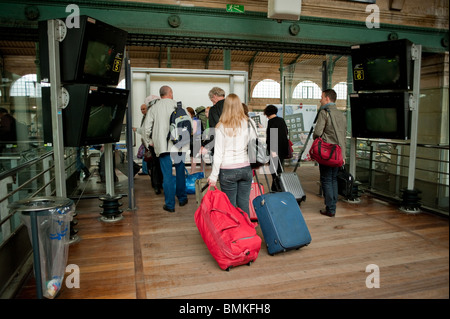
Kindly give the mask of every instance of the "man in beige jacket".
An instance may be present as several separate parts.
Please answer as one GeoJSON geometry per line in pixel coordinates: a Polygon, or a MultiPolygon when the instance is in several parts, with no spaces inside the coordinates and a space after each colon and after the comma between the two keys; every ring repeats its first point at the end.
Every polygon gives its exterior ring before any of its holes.
{"type": "MultiPolygon", "coordinates": [[[[168,136],[170,127],[170,116],[177,106],[177,102],[173,100],[173,90],[168,86],[162,86],[160,89],[160,95],[161,99],[150,108],[146,117],[144,125],[145,129],[144,142],[146,146],[150,145],[154,147],[155,153],[159,158],[161,169],[163,176],[163,187],[165,198],[165,204],[162,208],[169,212],[175,212],[175,196],[178,198],[180,207],[186,205],[188,201],[186,192],[185,169],[185,161],[186,153],[189,148],[189,143],[185,146],[179,149],[173,145],[172,141],[168,140],[168,136]],[[175,165],[176,177],[172,176],[172,162],[175,165]]],[[[183,105],[183,109],[187,112],[183,105]]]]}
{"type": "MultiPolygon", "coordinates": [[[[314,131],[313,138],[321,137],[326,143],[337,144],[341,147],[342,155],[345,164],[346,146],[346,137],[347,123],[346,118],[342,112],[338,110],[335,103],[337,96],[336,91],[329,89],[322,92],[321,105],[318,116],[316,125],[314,131]],[[325,111],[329,108],[329,112],[325,111]]],[[[336,205],[338,198],[338,188],[337,175],[340,168],[319,164],[321,186],[323,192],[326,209],[320,210],[321,214],[331,217],[334,217],[336,212],[336,205]]]]}

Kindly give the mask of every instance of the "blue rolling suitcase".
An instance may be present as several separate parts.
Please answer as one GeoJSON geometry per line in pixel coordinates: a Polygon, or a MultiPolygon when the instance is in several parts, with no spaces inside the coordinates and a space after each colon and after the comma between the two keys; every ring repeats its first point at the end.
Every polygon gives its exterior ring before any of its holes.
{"type": "Polygon", "coordinates": [[[269,254],[271,255],[293,249],[298,249],[311,243],[311,236],[301,212],[300,208],[293,194],[289,192],[279,192],[260,195],[253,200],[253,203],[269,254]]]}

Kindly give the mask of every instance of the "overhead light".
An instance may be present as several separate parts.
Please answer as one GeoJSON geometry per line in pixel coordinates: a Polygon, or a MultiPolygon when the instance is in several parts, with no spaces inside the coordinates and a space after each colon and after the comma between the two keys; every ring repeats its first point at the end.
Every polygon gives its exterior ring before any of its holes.
{"type": "Polygon", "coordinates": [[[177,5],[179,5],[185,7],[193,7],[196,5],[192,4],[184,3],[182,1],[178,0],[176,1],[177,5]]]}
{"type": "Polygon", "coordinates": [[[301,0],[268,0],[268,18],[279,20],[299,20],[301,12],[301,0]]]}

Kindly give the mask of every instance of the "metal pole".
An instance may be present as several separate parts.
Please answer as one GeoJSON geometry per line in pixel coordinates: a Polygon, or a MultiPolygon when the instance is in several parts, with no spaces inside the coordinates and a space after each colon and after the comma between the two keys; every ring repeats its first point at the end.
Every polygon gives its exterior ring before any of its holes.
{"type": "Polygon", "coordinates": [[[409,161],[408,180],[408,190],[414,190],[417,147],[418,116],[419,111],[420,89],[421,68],[422,46],[413,44],[412,49],[412,57],[414,61],[414,81],[413,94],[410,100],[410,108],[412,112],[411,125],[410,153],[409,161]]]}
{"type": "MultiPolygon", "coordinates": [[[[347,62],[347,131],[351,131],[351,114],[350,95],[353,91],[353,76],[352,59],[349,55],[347,62]]],[[[352,176],[356,179],[357,178],[356,173],[356,161],[357,139],[352,137],[351,136],[350,142],[349,165],[349,171],[352,176]]]]}
{"type": "Polygon", "coordinates": [[[31,232],[33,252],[34,271],[35,273],[36,285],[37,299],[43,299],[42,288],[42,280],[40,262],[40,255],[39,240],[38,229],[37,216],[37,212],[33,211],[31,213],[30,211],[31,232]]]}
{"type": "Polygon", "coordinates": [[[60,65],[59,42],[63,40],[65,33],[65,24],[60,20],[48,20],[48,37],[49,59],[49,71],[51,87],[50,89],[51,95],[51,104],[53,139],[54,162],[55,168],[55,177],[56,195],[59,197],[66,197],[66,181],[64,159],[63,126],[62,121],[61,88],[60,65]]]}
{"type": "Polygon", "coordinates": [[[111,197],[115,195],[114,182],[114,175],[113,154],[113,150],[111,142],[106,144],[104,144],[104,148],[105,170],[105,176],[106,190],[106,194],[109,194],[111,197]]]}
{"type": "MultiPolygon", "coordinates": [[[[132,117],[132,78],[130,62],[128,55],[125,58],[125,79],[126,87],[129,91],[128,102],[128,106],[126,114],[126,141],[127,149],[128,175],[128,207],[131,211],[135,209],[134,185],[133,154],[133,144],[132,117]]],[[[148,91],[146,96],[150,95],[149,86],[150,75],[147,73],[146,79],[148,91]]]]}

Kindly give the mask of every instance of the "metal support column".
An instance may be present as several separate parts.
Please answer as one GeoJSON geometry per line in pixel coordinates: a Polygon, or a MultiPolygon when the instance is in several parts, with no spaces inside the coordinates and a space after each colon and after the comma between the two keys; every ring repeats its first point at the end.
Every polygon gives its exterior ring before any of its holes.
{"type": "MultiPolygon", "coordinates": [[[[135,201],[134,190],[133,152],[133,145],[132,116],[132,85],[131,70],[130,61],[127,53],[125,60],[125,73],[126,89],[130,91],[128,98],[128,106],[126,114],[126,124],[127,122],[126,131],[127,159],[128,165],[128,207],[130,210],[134,210],[136,205],[135,201]]],[[[150,76],[147,72],[146,78],[148,85],[150,81],[150,76]]]]}
{"type": "Polygon", "coordinates": [[[48,20],[48,38],[49,60],[49,71],[51,87],[51,104],[53,139],[54,163],[56,195],[59,197],[66,197],[66,181],[64,159],[63,127],[62,118],[62,91],[60,72],[60,66],[59,43],[65,38],[66,27],[63,21],[55,19],[57,20],[48,20]]]}
{"type": "Polygon", "coordinates": [[[414,190],[415,175],[416,157],[417,147],[418,115],[419,111],[420,91],[421,66],[422,46],[420,45],[413,45],[412,50],[412,55],[414,62],[414,82],[413,93],[410,100],[410,108],[412,112],[411,125],[410,153],[409,161],[408,182],[408,190],[414,190]]]}
{"type": "MultiPolygon", "coordinates": [[[[351,114],[350,95],[353,91],[353,73],[352,60],[351,56],[348,56],[347,63],[347,131],[351,131],[351,114]]],[[[357,139],[352,137],[350,140],[349,166],[349,171],[352,176],[356,179],[356,159],[357,139]]]]}
{"type": "Polygon", "coordinates": [[[114,175],[113,154],[113,148],[111,143],[106,143],[108,144],[104,144],[104,148],[105,168],[105,176],[106,190],[106,194],[111,196],[112,198],[115,194],[114,183],[114,175]]]}
{"type": "Polygon", "coordinates": [[[420,191],[414,188],[415,180],[416,161],[417,151],[418,122],[419,114],[420,88],[421,69],[422,47],[421,45],[412,44],[411,55],[414,62],[414,72],[413,93],[410,97],[409,104],[410,102],[410,110],[412,111],[411,118],[411,128],[410,149],[408,173],[408,184],[407,189],[404,189],[402,196],[403,200],[400,210],[409,213],[420,213],[420,205],[419,201],[420,199],[418,195],[420,191]]]}
{"type": "Polygon", "coordinates": [[[224,49],[223,52],[223,58],[224,70],[231,70],[231,50],[229,49],[224,49]]]}

